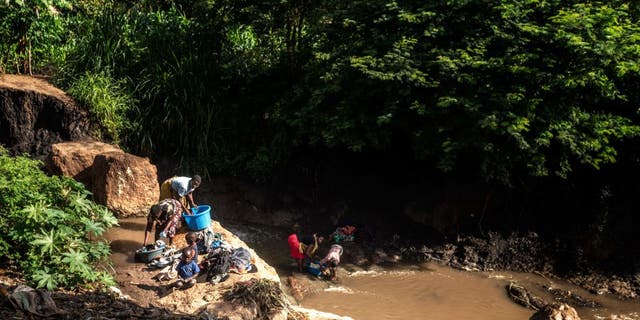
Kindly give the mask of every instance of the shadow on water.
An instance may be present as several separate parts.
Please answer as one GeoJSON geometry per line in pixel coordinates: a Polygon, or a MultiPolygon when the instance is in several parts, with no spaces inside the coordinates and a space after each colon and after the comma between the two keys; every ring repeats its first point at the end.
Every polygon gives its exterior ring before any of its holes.
{"type": "Polygon", "coordinates": [[[139,220],[142,218],[136,218],[136,220],[132,220],[128,219],[127,220],[121,219],[119,221],[120,228],[130,230],[143,230],[146,226],[146,219],[145,217],[143,221],[139,220]]]}
{"type": "MultiPolygon", "coordinates": [[[[303,306],[353,317],[355,319],[417,319],[421,318],[433,320],[458,318],[462,319],[521,320],[529,319],[534,312],[515,303],[508,298],[505,287],[511,280],[531,288],[541,288],[545,285],[581,293],[585,296],[592,296],[586,291],[571,284],[559,280],[549,283],[546,279],[534,274],[527,274],[512,272],[473,272],[461,271],[433,263],[420,264],[396,262],[385,262],[363,265],[355,265],[343,260],[337,282],[328,283],[324,290],[307,296],[300,302],[303,306]]],[[[236,234],[251,247],[268,263],[276,269],[281,278],[291,275],[301,276],[295,270],[295,264],[289,256],[289,251],[286,239],[288,230],[266,226],[252,226],[245,224],[231,224],[224,227],[236,234]]],[[[605,307],[599,309],[581,308],[576,307],[582,319],[605,319],[613,314],[625,315],[623,319],[636,320],[640,319],[640,306],[637,302],[621,301],[609,296],[592,297],[605,307]]],[[[321,281],[311,276],[307,276],[308,281],[321,281]]],[[[545,297],[553,302],[553,297],[547,292],[545,297]]]]}
{"type": "Polygon", "coordinates": [[[113,254],[120,254],[127,258],[123,261],[129,263],[134,263],[135,259],[134,254],[131,253],[136,251],[140,246],[140,242],[131,240],[112,240],[110,244],[113,254]]]}

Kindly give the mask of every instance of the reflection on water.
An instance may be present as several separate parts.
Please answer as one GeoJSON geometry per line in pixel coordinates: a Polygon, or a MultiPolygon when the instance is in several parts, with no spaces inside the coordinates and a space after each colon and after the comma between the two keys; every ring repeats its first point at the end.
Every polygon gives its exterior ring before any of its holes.
{"type": "MultiPolygon", "coordinates": [[[[119,227],[112,228],[105,234],[105,238],[110,242],[110,246],[112,251],[111,258],[116,266],[121,266],[130,263],[134,263],[134,254],[136,250],[142,247],[144,240],[144,232],[146,225],[146,218],[142,217],[119,219],[119,227]]],[[[149,237],[153,238],[153,234],[149,237]]]]}
{"type": "MultiPolygon", "coordinates": [[[[512,280],[550,301],[554,299],[541,287],[546,285],[574,292],[584,297],[601,303],[604,307],[596,309],[576,308],[582,319],[609,319],[612,314],[621,315],[618,319],[640,320],[640,304],[636,301],[620,301],[609,296],[595,296],[580,288],[558,281],[554,282],[534,274],[525,274],[509,272],[477,273],[459,271],[435,264],[428,264],[420,266],[405,267],[401,270],[377,267],[367,270],[341,274],[340,280],[321,292],[307,296],[301,304],[306,307],[348,316],[357,319],[431,319],[526,320],[535,312],[515,304],[507,297],[505,286],[512,280]]],[[[281,277],[291,273],[292,266],[286,241],[286,234],[283,230],[262,226],[224,224],[226,228],[237,235],[250,246],[266,261],[277,270],[281,277]]],[[[120,265],[133,262],[132,252],[142,246],[146,218],[130,218],[120,220],[120,227],[111,229],[106,237],[111,241],[113,263],[120,265]]]]}

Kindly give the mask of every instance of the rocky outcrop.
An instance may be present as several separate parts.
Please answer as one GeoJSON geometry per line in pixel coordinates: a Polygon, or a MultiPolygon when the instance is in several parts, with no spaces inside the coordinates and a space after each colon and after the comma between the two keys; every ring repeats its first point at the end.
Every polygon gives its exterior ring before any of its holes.
{"type": "Polygon", "coordinates": [[[27,153],[38,159],[44,159],[48,153],[51,145],[58,142],[76,140],[89,136],[93,130],[90,120],[89,112],[74,102],[72,98],[60,90],[47,83],[46,81],[31,77],[4,74],[0,76],[0,143],[15,154],[27,153]]]}
{"type": "MultiPolygon", "coordinates": [[[[265,261],[237,235],[227,229],[217,221],[212,220],[213,231],[220,236],[232,248],[246,248],[251,255],[255,268],[252,272],[244,273],[231,272],[226,280],[216,283],[210,283],[206,278],[206,271],[202,272],[193,286],[187,289],[176,289],[173,285],[174,280],[156,280],[160,270],[145,268],[143,264],[136,263],[132,260],[114,260],[115,279],[119,286],[120,296],[136,305],[145,306],[152,306],[159,309],[171,310],[176,313],[188,315],[197,315],[199,319],[226,319],[230,320],[263,319],[283,320],[288,319],[331,320],[350,320],[351,318],[299,307],[293,304],[278,290],[252,290],[266,287],[265,281],[272,283],[285,290],[277,271],[265,261]],[[262,303],[262,307],[273,298],[278,299],[280,308],[260,308],[256,303],[262,303]],[[260,285],[254,286],[257,281],[262,281],[260,285]]],[[[111,244],[114,255],[131,255],[129,247],[135,239],[120,239],[121,232],[107,234],[107,239],[111,244]]],[[[142,239],[141,225],[139,217],[122,224],[121,228],[126,231],[133,230],[140,232],[139,244],[142,239]]],[[[174,248],[182,248],[186,246],[185,234],[190,231],[184,227],[179,229],[173,243],[174,248]]],[[[204,259],[204,253],[198,258],[201,263],[204,259]]]]}
{"type": "Polygon", "coordinates": [[[50,173],[72,177],[85,185],[87,189],[92,191],[96,202],[104,205],[120,217],[144,214],[152,204],[159,199],[159,190],[156,167],[147,159],[126,153],[116,146],[92,140],[82,140],[83,141],[57,143],[51,146],[52,151],[45,163],[50,173]]]}
{"type": "Polygon", "coordinates": [[[159,187],[157,181],[157,169],[148,159],[125,153],[121,151],[112,151],[96,155],[92,171],[92,191],[96,202],[104,205],[121,217],[146,213],[150,206],[159,199],[159,187]]]}
{"type": "Polygon", "coordinates": [[[558,303],[554,303],[546,306],[534,314],[529,320],[580,320],[577,311],[572,307],[566,304],[558,303]]]}
{"type": "Polygon", "coordinates": [[[53,174],[71,177],[85,185],[88,190],[92,190],[93,180],[92,168],[96,156],[103,153],[110,153],[114,152],[125,153],[119,147],[109,144],[87,139],[82,141],[56,143],[51,146],[51,152],[46,160],[46,166],[48,171],[53,174]]]}

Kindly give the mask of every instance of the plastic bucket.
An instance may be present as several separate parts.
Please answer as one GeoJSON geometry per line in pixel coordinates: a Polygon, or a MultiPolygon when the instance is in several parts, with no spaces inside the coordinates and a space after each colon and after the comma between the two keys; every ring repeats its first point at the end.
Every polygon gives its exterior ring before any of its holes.
{"type": "Polygon", "coordinates": [[[185,213],[182,214],[189,229],[197,231],[207,228],[211,225],[211,207],[208,205],[200,205],[196,208],[192,208],[193,215],[189,215],[185,213]]]}

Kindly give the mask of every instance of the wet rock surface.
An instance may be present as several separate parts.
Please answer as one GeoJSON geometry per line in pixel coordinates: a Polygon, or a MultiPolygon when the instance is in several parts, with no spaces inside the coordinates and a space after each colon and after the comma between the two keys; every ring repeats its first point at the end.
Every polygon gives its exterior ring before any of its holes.
{"type": "Polygon", "coordinates": [[[555,303],[546,306],[534,314],[529,320],[579,320],[581,319],[578,315],[575,309],[570,306],[566,304],[560,303],[555,303]]]}

